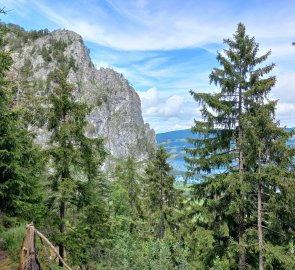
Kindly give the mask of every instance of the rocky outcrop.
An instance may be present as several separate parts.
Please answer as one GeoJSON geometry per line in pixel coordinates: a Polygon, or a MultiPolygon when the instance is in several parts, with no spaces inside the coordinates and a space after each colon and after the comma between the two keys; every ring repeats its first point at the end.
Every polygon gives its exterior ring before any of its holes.
{"type": "MultiPolygon", "coordinates": [[[[74,84],[76,88],[75,97],[78,100],[87,102],[91,107],[91,112],[88,117],[88,122],[87,135],[91,137],[96,137],[101,136],[105,138],[105,146],[113,158],[124,158],[131,156],[138,160],[144,160],[155,150],[156,146],[155,132],[143,121],[141,109],[141,104],[139,96],[122,75],[111,69],[107,68],[96,68],[89,57],[89,51],[85,46],[81,37],[77,34],[71,31],[63,30],[59,30],[49,33],[47,31],[31,32],[26,32],[18,28],[14,32],[9,34],[6,39],[6,45],[7,49],[12,49],[12,55],[14,63],[10,73],[11,78],[17,83],[17,95],[20,99],[28,89],[33,89],[34,94],[40,96],[48,94],[53,87],[50,79],[55,69],[66,63],[70,68],[68,79],[70,83],[74,84]]],[[[41,143],[44,144],[48,135],[42,128],[37,131],[38,136],[37,140],[41,143]]]]}

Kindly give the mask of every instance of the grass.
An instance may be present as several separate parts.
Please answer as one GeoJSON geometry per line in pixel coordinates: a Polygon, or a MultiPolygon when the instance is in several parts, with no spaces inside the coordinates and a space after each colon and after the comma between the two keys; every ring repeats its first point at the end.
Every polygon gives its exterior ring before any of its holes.
{"type": "Polygon", "coordinates": [[[19,253],[22,243],[24,237],[26,232],[25,224],[21,224],[10,228],[8,229],[1,230],[0,235],[0,242],[2,242],[2,245],[5,251],[14,262],[17,262],[19,258],[19,253]]]}
{"type": "MultiPolygon", "coordinates": [[[[20,256],[20,252],[22,245],[24,236],[26,235],[26,223],[20,223],[22,224],[15,225],[10,228],[5,228],[0,226],[0,270],[17,270],[20,256]]],[[[45,260],[44,253],[39,237],[36,237],[36,241],[37,249],[39,252],[39,258],[44,265],[43,269],[47,269],[46,258],[45,260]]],[[[50,267],[54,270],[60,269],[58,266],[58,262],[52,259],[50,267]]],[[[49,250],[46,251],[49,252],[49,250]]]]}

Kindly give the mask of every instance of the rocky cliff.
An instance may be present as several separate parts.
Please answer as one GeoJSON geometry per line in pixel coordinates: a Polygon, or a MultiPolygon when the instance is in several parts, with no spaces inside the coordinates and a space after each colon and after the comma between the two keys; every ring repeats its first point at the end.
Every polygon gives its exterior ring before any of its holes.
{"type": "MultiPolygon", "coordinates": [[[[101,136],[105,138],[105,146],[113,158],[125,158],[128,156],[132,156],[139,160],[144,160],[155,150],[156,144],[155,132],[143,121],[141,110],[141,104],[139,96],[122,75],[111,69],[105,68],[96,69],[89,56],[89,51],[85,46],[81,37],[74,32],[65,30],[58,30],[50,33],[45,30],[39,31],[27,32],[20,28],[15,26],[10,26],[14,31],[7,35],[5,40],[6,48],[12,51],[12,55],[14,62],[13,66],[10,72],[10,77],[14,81],[17,94],[17,99],[21,100],[25,96],[26,92],[32,91],[34,96],[43,96],[48,94],[51,90],[53,86],[51,80],[52,75],[55,69],[67,64],[70,69],[68,77],[68,81],[76,86],[75,97],[77,100],[86,102],[92,107],[91,112],[88,117],[88,123],[87,134],[91,137],[96,137],[101,136]]],[[[37,141],[44,144],[48,135],[42,128],[38,130],[37,141]]]]}

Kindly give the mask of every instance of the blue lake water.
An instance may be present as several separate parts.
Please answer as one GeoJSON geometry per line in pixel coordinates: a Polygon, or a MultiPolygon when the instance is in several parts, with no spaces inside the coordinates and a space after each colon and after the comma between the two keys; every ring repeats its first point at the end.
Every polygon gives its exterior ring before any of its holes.
{"type": "MultiPolygon", "coordinates": [[[[177,181],[183,181],[183,176],[186,171],[186,164],[184,160],[185,153],[183,149],[186,147],[189,148],[193,146],[187,142],[187,138],[197,138],[197,135],[191,133],[189,128],[184,130],[181,130],[163,133],[157,134],[156,136],[158,145],[163,145],[171,157],[168,160],[171,165],[172,165],[175,172],[177,181]]],[[[295,146],[295,139],[294,137],[288,140],[288,145],[295,146]]],[[[216,171],[216,173],[220,173],[222,171],[216,171]]],[[[287,130],[291,130],[291,128],[287,128],[287,130]]]]}

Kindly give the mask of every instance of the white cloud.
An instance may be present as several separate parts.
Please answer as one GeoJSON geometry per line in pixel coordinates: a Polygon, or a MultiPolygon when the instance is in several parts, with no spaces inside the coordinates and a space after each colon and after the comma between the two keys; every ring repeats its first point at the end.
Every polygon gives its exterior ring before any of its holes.
{"type": "Polygon", "coordinates": [[[79,33],[87,40],[103,45],[126,50],[145,50],[170,49],[200,46],[216,42],[221,43],[223,38],[230,37],[234,31],[238,22],[244,21],[251,34],[256,36],[257,40],[265,40],[270,42],[270,47],[283,38],[292,38],[295,25],[292,11],[287,3],[267,4],[263,5],[258,3],[246,5],[241,8],[237,7],[234,3],[214,1],[214,9],[209,3],[197,1],[178,1],[174,0],[168,1],[148,1],[144,0],[136,1],[106,0],[110,9],[105,9],[100,5],[90,1],[87,5],[77,1],[70,7],[65,7],[60,1],[57,8],[51,8],[42,1],[28,1],[37,6],[44,15],[61,27],[69,28],[79,33]],[[96,19],[91,10],[96,10],[97,16],[96,19]],[[71,11],[75,7],[75,12],[71,11]]]}
{"type": "MultiPolygon", "coordinates": [[[[89,21],[88,21],[87,17],[82,18],[84,17],[78,18],[69,16],[65,16],[64,13],[58,12],[39,2],[35,2],[37,7],[38,7],[43,14],[49,19],[56,23],[59,27],[64,28],[71,30],[72,30],[83,36],[84,39],[91,41],[98,42],[97,37],[104,36],[105,34],[104,28],[99,25],[100,24],[94,24],[89,21]]],[[[106,45],[107,43],[103,38],[100,43],[106,45]]]]}
{"type": "Polygon", "coordinates": [[[144,92],[138,92],[139,95],[142,103],[142,107],[143,109],[147,109],[154,106],[157,106],[157,104],[159,101],[159,94],[156,88],[150,88],[150,89],[144,92]]]}
{"type": "Polygon", "coordinates": [[[106,61],[95,61],[94,64],[96,67],[97,68],[99,69],[101,67],[107,68],[111,68],[112,66],[106,61]]]}
{"type": "Polygon", "coordinates": [[[178,116],[182,113],[183,113],[184,98],[181,96],[173,95],[167,99],[164,105],[159,108],[159,113],[164,116],[169,117],[178,116]]]}
{"type": "Polygon", "coordinates": [[[273,89],[271,93],[271,97],[280,100],[280,102],[285,103],[291,103],[295,104],[295,72],[288,72],[280,74],[277,77],[277,83],[275,87],[273,89]]]}
{"type": "Polygon", "coordinates": [[[62,1],[57,1],[52,8],[52,1],[32,1],[17,0],[13,1],[3,0],[7,6],[23,6],[22,11],[31,8],[35,8],[59,27],[73,30],[79,33],[87,40],[98,44],[126,50],[145,50],[170,49],[201,46],[212,43],[221,43],[223,38],[230,37],[235,30],[236,24],[240,21],[245,23],[250,34],[256,36],[257,40],[264,40],[270,44],[270,48],[276,46],[276,42],[283,39],[293,38],[293,30],[295,26],[294,14],[290,2],[286,1],[273,2],[269,3],[264,1],[241,6],[239,3],[214,1],[210,3],[192,0],[182,1],[176,0],[164,1],[160,0],[152,1],[140,0],[136,1],[106,0],[107,6],[93,1],[73,1],[72,5],[67,5],[62,1]]]}
{"type": "Polygon", "coordinates": [[[177,95],[173,95],[165,98],[166,97],[161,96],[157,89],[153,87],[146,91],[142,91],[138,92],[139,95],[141,99],[143,112],[143,115],[149,117],[151,116],[156,117],[179,117],[184,111],[183,112],[184,98],[181,96],[177,95]]]}
{"type": "Polygon", "coordinates": [[[166,96],[164,92],[159,92],[156,88],[152,88],[146,91],[142,91],[138,92],[142,102],[142,109],[144,120],[150,124],[157,132],[162,132],[179,129],[183,129],[190,128],[193,124],[193,118],[200,118],[200,113],[198,105],[191,98],[178,95],[174,95],[166,96]]]}
{"type": "Polygon", "coordinates": [[[287,73],[279,74],[278,79],[277,85],[276,85],[271,93],[271,98],[274,99],[279,99],[276,112],[276,119],[280,120],[281,124],[284,126],[294,127],[295,125],[295,72],[289,72],[287,73]]]}
{"type": "Polygon", "coordinates": [[[289,71],[294,69],[295,47],[290,44],[295,41],[294,36],[295,23],[292,1],[252,1],[248,2],[238,1],[229,1],[161,0],[139,0],[135,1],[115,0],[93,1],[72,1],[72,6],[65,1],[58,1],[54,3],[48,0],[3,0],[3,5],[13,9],[18,16],[29,19],[34,14],[47,18],[46,23],[53,22],[56,27],[70,29],[80,34],[87,41],[108,47],[102,53],[99,48],[91,54],[94,58],[97,66],[111,67],[120,72],[139,89],[147,90],[138,92],[141,98],[143,114],[146,120],[159,131],[191,127],[193,117],[198,118],[200,114],[197,105],[188,94],[189,89],[205,92],[212,92],[216,87],[209,85],[208,75],[213,66],[216,66],[215,55],[216,50],[222,48],[222,39],[232,37],[238,22],[245,22],[249,36],[254,36],[261,46],[261,53],[272,50],[269,61],[277,64],[273,74],[278,73],[278,82],[271,94],[272,98],[280,99],[277,114],[277,119],[282,119],[282,123],[294,126],[295,120],[295,89],[295,72],[289,71]],[[211,53],[211,57],[204,57],[201,53],[194,57],[195,50],[188,53],[192,56],[182,59],[183,54],[177,58],[172,49],[188,49],[202,47],[211,53]]]}
{"type": "Polygon", "coordinates": [[[280,117],[282,119],[289,119],[291,118],[295,119],[295,104],[291,103],[278,103],[277,108],[277,113],[280,117]]]}
{"type": "Polygon", "coordinates": [[[35,4],[46,17],[54,22],[61,27],[67,28],[75,31],[82,35],[86,40],[98,43],[98,44],[126,50],[150,50],[179,48],[200,45],[217,40],[220,41],[228,32],[229,26],[233,23],[219,16],[219,20],[212,20],[212,12],[208,14],[202,14],[202,7],[198,9],[195,4],[191,6],[194,11],[185,8],[173,9],[180,7],[176,0],[172,5],[142,1],[135,1],[135,3],[131,3],[119,1],[112,1],[108,0],[108,4],[114,11],[108,15],[106,10],[100,10],[98,3],[94,6],[91,2],[87,5],[88,9],[82,7],[79,11],[77,3],[70,7],[63,7],[61,3],[58,3],[58,7],[54,9],[49,7],[49,5],[39,1],[35,1],[31,4],[35,4]],[[105,14],[98,14],[97,18],[93,19],[90,8],[95,8],[100,13],[105,12],[105,14]],[[75,5],[77,9],[74,13],[70,11],[75,5]],[[154,10],[153,5],[159,8],[154,10]]]}
{"type": "Polygon", "coordinates": [[[278,103],[276,114],[276,119],[280,121],[281,126],[294,127],[295,127],[294,123],[295,121],[295,104],[291,103],[278,103]]]}

